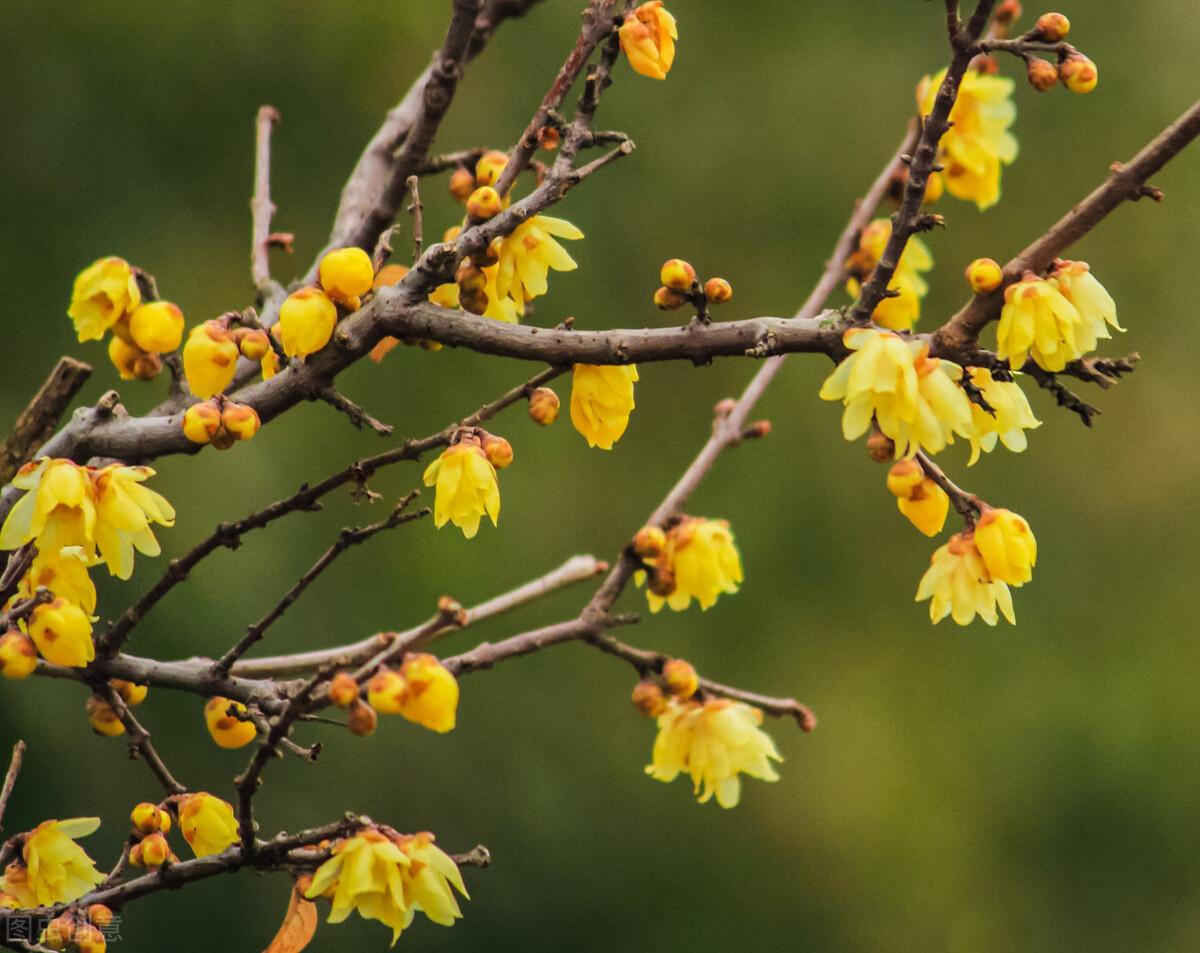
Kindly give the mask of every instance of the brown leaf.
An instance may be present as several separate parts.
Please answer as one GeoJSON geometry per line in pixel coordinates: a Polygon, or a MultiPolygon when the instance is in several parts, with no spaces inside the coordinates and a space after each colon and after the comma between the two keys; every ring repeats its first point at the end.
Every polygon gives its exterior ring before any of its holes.
{"type": "MultiPolygon", "coordinates": [[[[297,882],[292,891],[289,905],[279,930],[264,953],[299,953],[309,945],[315,933],[318,918],[315,904],[302,896],[302,882],[297,882]]],[[[304,887],[309,878],[304,878],[304,887]]]]}

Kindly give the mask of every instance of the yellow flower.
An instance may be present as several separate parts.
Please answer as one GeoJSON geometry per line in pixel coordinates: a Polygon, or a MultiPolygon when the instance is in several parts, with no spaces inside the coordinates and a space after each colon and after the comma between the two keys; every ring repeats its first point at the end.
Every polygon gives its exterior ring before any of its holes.
{"type": "Polygon", "coordinates": [[[1074,305],[1080,316],[1082,324],[1077,333],[1079,350],[1082,355],[1095,349],[1098,340],[1111,338],[1109,325],[1119,331],[1125,331],[1118,323],[1115,302],[1103,285],[1092,275],[1088,264],[1080,261],[1057,260],[1048,281],[1069,301],[1074,305]]]}
{"type": "Polygon", "coordinates": [[[439,733],[445,733],[454,729],[456,722],[456,712],[460,694],[458,684],[453,674],[432,654],[419,653],[407,656],[402,667],[400,673],[406,684],[398,713],[408,720],[439,733]]]}
{"type": "Polygon", "coordinates": [[[197,398],[206,399],[224,391],[232,381],[236,371],[239,349],[228,329],[217,320],[206,322],[193,328],[183,349],[183,365],[189,388],[197,398]]]}
{"type": "Polygon", "coordinates": [[[186,795],[179,803],[179,819],[181,832],[197,858],[221,853],[238,840],[239,834],[232,806],[226,802],[206,792],[186,795]]]}
{"type": "MultiPolygon", "coordinates": [[[[888,289],[898,292],[898,296],[885,298],[877,305],[872,315],[874,323],[893,330],[910,330],[919,318],[921,301],[929,289],[921,273],[933,268],[933,260],[927,246],[914,235],[907,242],[892,280],[889,284],[888,289]]],[[[852,276],[847,283],[846,291],[856,299],[861,290],[861,282],[871,274],[882,256],[892,231],[892,225],[889,219],[877,219],[863,229],[856,252],[852,254],[847,264],[852,276]]]]}
{"type": "Polygon", "coordinates": [[[396,843],[409,860],[408,866],[400,869],[405,897],[409,905],[409,921],[414,911],[422,911],[431,921],[444,926],[452,926],[455,920],[463,915],[451,887],[469,899],[461,874],[453,859],[434,844],[434,835],[426,831],[415,834],[397,837],[396,843]]]}
{"type": "Polygon", "coordinates": [[[957,534],[933,554],[930,567],[921,579],[915,601],[931,600],[930,617],[935,624],[950,614],[958,625],[968,625],[977,614],[989,625],[997,625],[997,607],[1010,624],[1015,624],[1011,593],[1006,584],[991,577],[973,537],[969,534],[957,534]]]}
{"type": "Polygon", "coordinates": [[[319,267],[319,276],[320,284],[327,294],[335,300],[346,303],[356,300],[372,289],[375,277],[371,257],[359,247],[346,247],[331,251],[322,258],[319,267]]]}
{"type": "MultiPolygon", "coordinates": [[[[722,593],[735,594],[744,578],[740,557],[727,521],[687,517],[670,529],[666,537],[666,546],[653,562],[654,579],[646,591],[651,612],[659,612],[665,604],[675,611],[685,611],[694,597],[704,611],[710,608],[722,593]]],[[[639,586],[643,580],[639,574],[639,586]]]]}
{"type": "Polygon", "coordinates": [[[60,598],[35,608],[28,622],[29,633],[42,657],[52,664],[81,669],[95,659],[95,648],[92,636],[92,625],[89,618],[79,606],[60,598]]]}
{"type": "Polygon", "coordinates": [[[740,797],[740,774],[766,781],[779,779],[770,761],[782,761],[773,741],[761,728],[763,712],[743,703],[718,698],[704,702],[671,700],[657,721],[659,731],[653,749],[652,764],[646,767],[646,773],[656,780],[671,783],[681,772],[690,776],[700,803],[707,803],[714,795],[723,808],[735,807],[740,797]]]}
{"type": "Polygon", "coordinates": [[[317,869],[306,893],[306,898],[329,897],[332,901],[332,909],[326,921],[330,923],[343,923],[356,909],[363,919],[375,919],[393,930],[393,945],[413,918],[413,912],[406,898],[401,873],[412,862],[394,842],[378,830],[364,830],[352,837],[340,841],[333,847],[332,856],[317,869]]]}
{"type": "Polygon", "coordinates": [[[571,420],[576,430],[586,438],[589,446],[610,450],[627,428],[630,415],[635,408],[634,383],[640,379],[635,365],[586,365],[578,364],[573,367],[570,407],[571,420]]]}
{"type": "Polygon", "coordinates": [[[131,314],[129,320],[129,333],[137,347],[146,352],[170,352],[176,350],[181,344],[185,323],[185,319],[181,311],[175,304],[164,301],[155,301],[140,305],[131,314]]]}
{"type": "Polygon", "coordinates": [[[24,599],[32,597],[39,588],[46,588],[56,596],[79,606],[86,615],[91,616],[95,614],[97,595],[81,550],[77,548],[69,548],[55,552],[49,549],[45,553],[39,552],[18,587],[17,598],[24,599]]]}
{"type": "Polygon", "coordinates": [[[140,485],[156,472],[149,467],[112,464],[97,471],[94,478],[96,497],[95,543],[111,574],[123,579],[130,578],[134,565],[134,550],[149,556],[158,556],[162,549],[150,527],[151,522],[170,527],[174,525],[175,511],[168,501],[159,494],[140,485]]]}
{"type": "Polygon", "coordinates": [[[675,54],[675,42],[678,38],[677,25],[674,16],[664,9],[662,0],[649,0],[628,14],[619,30],[620,45],[632,68],[639,74],[660,80],[665,79],[672,66],[675,54]]]}
{"type": "Polygon", "coordinates": [[[896,462],[889,471],[887,479],[888,490],[896,497],[899,510],[908,520],[926,536],[933,537],[942,531],[948,514],[950,501],[945,491],[926,475],[919,463],[911,459],[903,459],[896,462]]]}
{"type": "Polygon", "coordinates": [[[934,454],[953,441],[955,434],[968,435],[971,419],[970,403],[958,384],[963,372],[956,363],[928,357],[928,346],[919,340],[907,340],[882,329],[858,328],[847,331],[842,340],[853,353],[840,363],[824,383],[819,394],[820,399],[844,402],[842,430],[847,441],[863,436],[874,418],[882,432],[895,442],[895,457],[910,456],[922,448],[934,454]]]}
{"type": "Polygon", "coordinates": [[[9,866],[0,880],[0,890],[16,898],[19,908],[29,908],[74,902],[104,880],[91,859],[74,840],[92,834],[100,825],[99,819],[95,817],[45,821],[26,835],[21,860],[9,866]]]}
{"type": "Polygon", "coordinates": [[[975,543],[989,575],[1000,582],[1019,587],[1032,579],[1032,570],[1036,563],[1037,547],[1036,540],[1026,520],[1009,510],[988,508],[984,511],[975,527],[975,543]]]}
{"type": "Polygon", "coordinates": [[[22,680],[32,675],[36,669],[37,661],[37,653],[35,645],[29,637],[20,631],[11,630],[0,636],[0,676],[9,680],[22,680]]]}
{"type": "Polygon", "coordinates": [[[141,303],[141,296],[133,271],[127,262],[117,257],[107,257],[95,262],[79,274],[75,280],[68,315],[73,321],[79,341],[98,340],[120,320],[131,313],[141,303]]]}
{"type": "Polygon", "coordinates": [[[1094,347],[1094,332],[1086,325],[1077,308],[1049,281],[1029,273],[1024,279],[1009,286],[1005,291],[1005,300],[997,331],[997,354],[1002,359],[1007,359],[1014,370],[1021,368],[1029,355],[1043,369],[1053,372],[1061,371],[1067,363],[1085,353],[1081,345],[1090,339],[1094,347]]]}
{"type": "MultiPolygon", "coordinates": [[[[397,670],[383,668],[372,677],[367,684],[368,702],[377,712],[384,714],[400,714],[404,695],[407,689],[407,683],[397,670]]],[[[354,698],[358,697],[356,691],[354,698]]]]}
{"type": "Polygon", "coordinates": [[[119,336],[115,335],[110,339],[107,350],[110,361],[122,380],[153,380],[161,371],[163,366],[161,358],[156,354],[148,353],[135,346],[128,343],[119,336]]]}
{"type": "Polygon", "coordinates": [[[300,288],[289,296],[281,306],[278,324],[280,341],[287,357],[303,357],[321,350],[331,338],[336,324],[337,316],[336,308],[328,296],[318,288],[300,288]]]}
{"type": "Polygon", "coordinates": [[[14,549],[35,540],[41,553],[57,553],[65,547],[80,546],[89,560],[94,553],[94,539],[96,512],[94,487],[85,468],[65,459],[40,458],[22,466],[12,480],[14,486],[27,492],[17,501],[0,531],[0,549],[14,549]]]}
{"type": "MultiPolygon", "coordinates": [[[[946,189],[957,198],[975,202],[982,211],[994,204],[1000,197],[1001,167],[1015,161],[1018,151],[1017,139],[1008,131],[1016,116],[1016,107],[1012,100],[1013,80],[968,69],[962,80],[957,99],[949,117],[952,124],[940,141],[938,161],[946,167],[942,175],[946,189]]],[[[944,69],[932,77],[926,76],[917,87],[917,101],[922,118],[932,112],[939,88],[946,74],[944,69]]]]}
{"type": "Polygon", "coordinates": [[[223,697],[215,696],[207,701],[204,708],[204,715],[207,729],[214,742],[220,747],[227,749],[235,749],[243,747],[255,739],[257,733],[254,723],[246,719],[236,717],[228,712],[231,707],[240,715],[245,716],[247,712],[246,705],[223,697]]]}
{"type": "Polygon", "coordinates": [[[545,215],[535,215],[517,227],[512,233],[501,240],[496,250],[499,259],[496,277],[496,290],[500,296],[511,297],[523,314],[524,303],[544,294],[548,291],[548,270],[569,271],[578,268],[576,263],[554,236],[570,240],[583,239],[583,233],[570,222],[545,215]]]}
{"type": "Polygon", "coordinates": [[[1023,452],[1028,444],[1025,430],[1040,428],[1041,422],[1035,418],[1027,398],[1016,381],[997,381],[986,368],[970,367],[968,371],[971,380],[994,412],[990,413],[975,403],[971,402],[972,424],[968,437],[972,448],[968,465],[975,465],[982,451],[991,452],[999,441],[1012,452],[1023,452]]]}
{"type": "Polygon", "coordinates": [[[500,495],[496,471],[478,444],[470,440],[464,440],[444,451],[424,472],[423,481],[426,486],[436,486],[434,513],[436,527],[440,528],[450,521],[460,528],[468,539],[475,537],[482,516],[486,513],[496,526],[500,509],[500,495]]]}
{"type": "MultiPolygon", "coordinates": [[[[499,264],[481,268],[487,279],[484,289],[488,302],[482,316],[510,323],[517,323],[524,312],[523,304],[519,304],[507,295],[500,294],[497,283],[499,264]]],[[[457,309],[461,307],[459,289],[456,283],[448,283],[437,287],[429,296],[428,301],[446,308],[457,309]]],[[[440,350],[443,346],[436,341],[421,340],[419,345],[428,350],[440,350]]],[[[417,343],[410,341],[406,343],[417,343]]]]}

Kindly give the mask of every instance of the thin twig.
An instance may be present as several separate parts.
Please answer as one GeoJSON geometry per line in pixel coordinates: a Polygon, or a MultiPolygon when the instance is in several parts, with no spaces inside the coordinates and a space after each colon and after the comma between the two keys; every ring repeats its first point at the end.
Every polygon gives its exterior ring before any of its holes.
{"type": "Polygon", "coordinates": [[[364,408],[342,394],[332,386],[321,389],[318,396],[321,400],[345,415],[358,430],[366,426],[381,436],[388,436],[394,431],[394,427],[377,419],[364,408]]]}
{"type": "Polygon", "coordinates": [[[153,745],[149,731],[142,725],[118,691],[110,684],[106,684],[103,688],[106,700],[124,726],[128,735],[128,744],[131,758],[142,758],[163,786],[168,795],[178,795],[186,792],[187,788],[176,780],[153,745]]]}
{"type": "Polygon", "coordinates": [[[36,546],[30,542],[13,551],[9,557],[3,572],[0,576],[0,605],[5,605],[18,589],[22,579],[30,568],[37,554],[36,546]]]}
{"type": "Polygon", "coordinates": [[[259,108],[256,119],[255,188],[251,202],[252,222],[251,272],[256,289],[265,289],[271,280],[269,261],[271,222],[276,209],[271,199],[270,181],[271,163],[270,155],[271,135],[274,127],[280,120],[280,114],[273,106],[265,105],[259,108]]]}
{"type": "Polygon", "coordinates": [[[979,497],[959,487],[931,457],[923,451],[919,451],[915,457],[927,476],[937,484],[949,497],[955,509],[963,518],[968,529],[972,527],[981,511],[982,504],[979,497]]]}
{"type": "Polygon", "coordinates": [[[18,740],[12,750],[10,761],[3,783],[0,787],[0,830],[3,830],[3,822],[7,807],[23,764],[25,754],[27,747],[23,740],[18,740]]]}
{"type": "Polygon", "coordinates": [[[407,187],[411,196],[411,201],[407,209],[412,213],[413,225],[413,252],[412,259],[414,263],[419,260],[423,252],[423,205],[420,197],[418,176],[414,174],[409,176],[406,182],[407,187]]]}

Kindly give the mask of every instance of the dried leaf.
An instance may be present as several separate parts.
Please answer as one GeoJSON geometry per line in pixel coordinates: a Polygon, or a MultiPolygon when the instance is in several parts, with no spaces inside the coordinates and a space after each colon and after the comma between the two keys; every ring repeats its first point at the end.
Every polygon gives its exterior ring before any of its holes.
{"type": "Polygon", "coordinates": [[[279,930],[264,953],[299,953],[309,945],[315,933],[318,918],[315,904],[302,896],[302,882],[297,882],[292,891],[289,905],[279,930]]]}

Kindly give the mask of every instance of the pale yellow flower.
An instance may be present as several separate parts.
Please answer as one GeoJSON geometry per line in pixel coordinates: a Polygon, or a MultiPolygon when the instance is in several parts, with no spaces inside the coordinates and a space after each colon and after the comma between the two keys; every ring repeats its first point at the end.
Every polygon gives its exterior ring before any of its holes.
{"type": "Polygon", "coordinates": [[[443,926],[452,926],[455,920],[462,917],[462,912],[451,888],[458,891],[463,897],[469,898],[461,873],[451,857],[437,847],[432,833],[423,832],[412,835],[397,837],[396,843],[411,862],[400,870],[406,900],[409,906],[409,921],[414,911],[421,911],[432,921],[443,926]]]}
{"type": "MultiPolygon", "coordinates": [[[[647,590],[648,603],[652,612],[659,612],[665,604],[675,611],[684,611],[695,598],[704,611],[713,606],[721,594],[735,594],[743,580],[741,560],[727,521],[689,517],[685,517],[667,532],[665,547],[653,561],[654,580],[647,590]]],[[[640,573],[638,580],[640,586],[644,578],[640,573]]]]}
{"type": "Polygon", "coordinates": [[[572,422],[576,430],[587,439],[589,446],[610,450],[627,428],[630,415],[635,408],[634,383],[640,379],[635,365],[586,365],[578,364],[573,367],[570,412],[572,422]]]}
{"type": "Polygon", "coordinates": [[[156,472],[149,467],[112,464],[95,472],[96,506],[97,513],[95,543],[111,574],[123,579],[130,578],[134,565],[134,550],[149,556],[159,556],[161,548],[151,528],[152,523],[170,527],[174,525],[175,510],[164,497],[141,484],[156,472]]]}
{"type": "Polygon", "coordinates": [[[701,804],[715,797],[723,808],[735,807],[740,797],[740,774],[766,781],[776,781],[778,776],[770,762],[782,760],[772,739],[761,730],[762,712],[743,703],[720,699],[703,702],[671,700],[658,719],[659,732],[654,745],[652,763],[646,767],[646,773],[656,780],[670,783],[681,773],[690,776],[701,804]]]}
{"type": "Polygon", "coordinates": [[[477,534],[481,518],[486,514],[496,526],[501,504],[496,471],[479,445],[471,440],[465,440],[447,449],[427,467],[422,479],[426,486],[436,486],[434,513],[435,525],[439,528],[450,522],[461,529],[466,538],[471,539],[477,534]]]}
{"type": "Polygon", "coordinates": [[[179,803],[179,818],[180,830],[197,858],[222,853],[239,839],[239,831],[232,805],[206,792],[185,795],[179,803]]]}
{"type": "Polygon", "coordinates": [[[132,313],[141,302],[141,296],[133,271],[127,262],[117,257],[106,257],[95,262],[79,274],[75,280],[68,315],[73,321],[79,341],[100,340],[108,330],[132,313]]]}
{"type": "Polygon", "coordinates": [[[1084,321],[1078,310],[1053,283],[1030,273],[1022,280],[1007,287],[997,332],[997,356],[1009,361],[1012,369],[1020,369],[1030,355],[1042,369],[1053,372],[1061,371],[1067,363],[1085,354],[1084,344],[1095,344],[1094,331],[1084,321]]]}
{"type": "Polygon", "coordinates": [[[52,664],[81,669],[95,659],[95,648],[92,636],[92,622],[79,606],[58,597],[52,602],[40,605],[35,608],[28,622],[29,634],[42,657],[52,664]]]}
{"type": "Polygon", "coordinates": [[[1000,508],[988,508],[983,512],[975,527],[975,544],[982,557],[988,573],[995,580],[1018,587],[1031,580],[1037,556],[1036,540],[1027,521],[1009,510],[1000,508]]]}
{"type": "Polygon", "coordinates": [[[568,221],[544,215],[534,215],[499,242],[496,252],[499,258],[496,275],[496,290],[499,295],[510,297],[523,312],[524,303],[548,292],[548,270],[569,271],[577,269],[577,264],[556,239],[578,240],[584,237],[582,232],[568,221]]]}
{"type": "Polygon", "coordinates": [[[1074,305],[1081,318],[1081,325],[1077,332],[1078,351],[1083,355],[1096,349],[1098,340],[1111,338],[1110,326],[1119,331],[1125,331],[1118,322],[1116,305],[1110,294],[1091,272],[1089,264],[1079,261],[1057,260],[1048,281],[1056,287],[1064,297],[1074,305]]]}
{"type": "Polygon", "coordinates": [[[915,601],[931,599],[930,616],[935,624],[950,614],[958,625],[968,625],[977,614],[989,625],[997,625],[997,608],[1010,624],[1015,624],[1011,592],[1004,582],[992,578],[973,537],[968,534],[957,534],[933,554],[930,567],[921,579],[915,601]]]}
{"type": "Polygon", "coordinates": [[[972,382],[992,409],[990,413],[974,402],[971,403],[972,423],[967,436],[971,443],[971,454],[968,465],[974,465],[982,452],[991,452],[999,441],[1012,452],[1024,452],[1028,443],[1025,430],[1038,428],[1042,424],[1036,418],[1025,394],[1017,382],[996,380],[990,371],[984,368],[972,367],[967,369],[972,382]]]}
{"type": "Polygon", "coordinates": [[[73,902],[86,894],[105,879],[91,859],[74,840],[92,834],[100,825],[100,819],[93,817],[45,821],[26,835],[21,860],[10,865],[0,880],[0,891],[14,897],[19,908],[29,908],[73,902]]]}
{"type": "Polygon", "coordinates": [[[32,597],[39,588],[45,588],[58,597],[75,604],[88,616],[94,615],[98,596],[81,549],[68,547],[57,552],[48,549],[45,553],[39,551],[26,575],[21,580],[15,598],[24,599],[32,597]]]}
{"type": "MultiPolygon", "coordinates": [[[[888,289],[897,292],[897,296],[884,298],[876,307],[871,317],[874,323],[893,330],[910,330],[919,318],[922,299],[928,291],[928,284],[921,274],[933,268],[933,259],[928,247],[915,235],[908,240],[888,289]]],[[[857,298],[861,290],[861,282],[871,274],[882,256],[892,231],[892,225],[889,219],[877,219],[864,228],[860,236],[858,248],[846,264],[852,275],[845,288],[852,297],[857,298]]]]}
{"type": "Polygon", "coordinates": [[[40,458],[21,467],[12,480],[14,486],[27,492],[17,501],[0,531],[0,549],[13,549],[35,540],[40,552],[57,553],[66,547],[80,547],[88,561],[95,555],[94,537],[96,520],[95,491],[87,469],[65,459],[40,458]]]}

